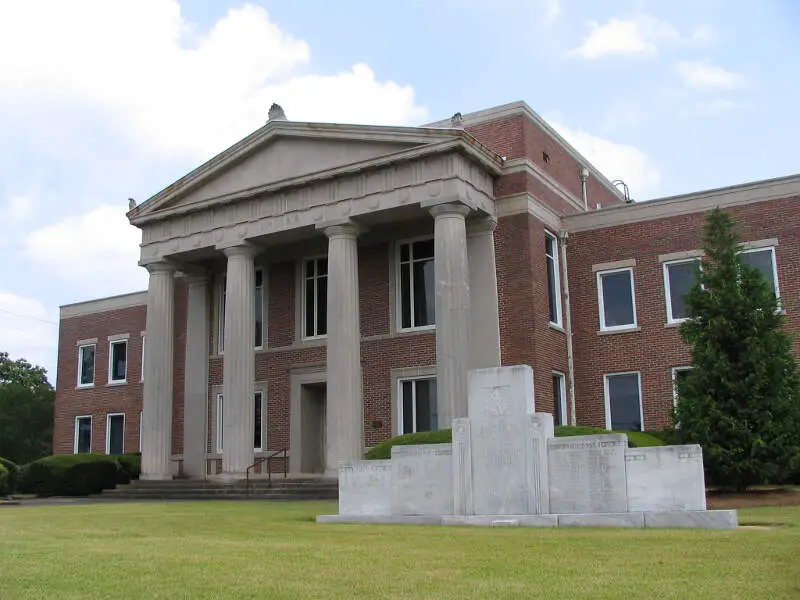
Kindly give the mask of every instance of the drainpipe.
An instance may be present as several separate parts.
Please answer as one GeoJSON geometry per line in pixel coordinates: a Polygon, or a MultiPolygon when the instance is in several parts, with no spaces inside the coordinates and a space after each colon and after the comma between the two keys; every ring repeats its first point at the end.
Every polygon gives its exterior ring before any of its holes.
{"type": "MultiPolygon", "coordinates": [[[[574,373],[573,335],[571,315],[571,303],[569,287],[567,260],[567,252],[568,234],[567,230],[563,229],[559,232],[561,255],[561,265],[563,278],[564,292],[565,316],[565,324],[567,343],[567,356],[568,360],[570,409],[570,425],[576,426],[576,409],[574,373]]],[[[585,197],[585,179],[584,181],[584,199],[585,197]]]]}
{"type": "Polygon", "coordinates": [[[582,167],[580,171],[580,175],[582,191],[582,198],[584,206],[585,211],[589,211],[588,207],[587,184],[589,173],[588,168],[582,167]]]}

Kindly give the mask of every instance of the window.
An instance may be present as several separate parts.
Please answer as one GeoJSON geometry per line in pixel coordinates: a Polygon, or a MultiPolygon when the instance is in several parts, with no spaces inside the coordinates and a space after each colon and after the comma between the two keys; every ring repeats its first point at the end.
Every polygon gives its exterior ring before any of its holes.
{"type": "Polygon", "coordinates": [[[110,342],[109,359],[109,383],[123,383],[126,381],[127,353],[127,340],[120,340],[110,342]]]}
{"type": "Polygon", "coordinates": [[[698,259],[690,259],[663,263],[664,274],[667,318],[668,323],[676,323],[688,318],[688,309],[685,297],[695,282],[698,259]]]}
{"type": "Polygon", "coordinates": [[[563,373],[553,372],[553,396],[555,411],[555,426],[567,425],[566,388],[565,382],[566,382],[565,376],[563,373]]]}
{"type": "Polygon", "coordinates": [[[435,378],[420,378],[416,379],[399,379],[400,394],[398,422],[400,427],[399,434],[413,433],[438,429],[437,391],[435,378]]]}
{"type": "MultiPolygon", "coordinates": [[[[255,315],[254,324],[254,346],[257,348],[262,348],[264,343],[264,278],[262,269],[258,268],[255,270],[254,293],[254,309],[255,315]]],[[[220,287],[220,300],[219,315],[218,319],[219,323],[218,343],[219,353],[224,351],[225,316],[226,298],[226,291],[227,281],[223,276],[220,287]]]]}
{"type": "Polygon", "coordinates": [[[634,292],[633,272],[631,268],[625,268],[597,273],[601,330],[618,330],[636,327],[636,312],[634,292]]]}
{"type": "Polygon", "coordinates": [[[678,390],[678,382],[683,379],[687,376],[692,367],[688,366],[681,367],[676,367],[672,368],[673,394],[673,403],[676,407],[678,402],[679,397],[678,390]]]}
{"type": "Polygon", "coordinates": [[[79,346],[78,384],[78,386],[90,386],[94,384],[95,351],[96,347],[93,343],[92,345],[79,346]]]}
{"type": "Polygon", "coordinates": [[[140,381],[143,382],[145,373],[145,350],[146,336],[142,334],[141,341],[142,339],[141,360],[141,376],[140,381]]]}
{"type": "Polygon", "coordinates": [[[545,232],[545,244],[549,310],[549,318],[551,323],[562,326],[562,313],[560,279],[558,253],[558,245],[557,238],[548,232],[545,232]]]}
{"type": "Polygon", "coordinates": [[[74,453],[91,453],[92,418],[91,416],[78,416],[75,423],[74,446],[74,453]]]}
{"type": "Polygon", "coordinates": [[[775,258],[775,251],[774,247],[761,248],[742,251],[741,258],[742,262],[760,271],[764,276],[776,297],[780,297],[778,284],[777,269],[775,258]]]}
{"type": "Polygon", "coordinates": [[[630,372],[605,375],[604,379],[605,395],[606,428],[615,431],[643,431],[643,423],[641,397],[640,376],[638,372],[630,372]]]}
{"type": "Polygon", "coordinates": [[[399,248],[400,283],[399,287],[400,295],[400,323],[401,329],[409,329],[435,326],[434,247],[434,239],[427,239],[418,241],[401,244],[399,248]]]}
{"type": "Polygon", "coordinates": [[[327,287],[328,265],[327,257],[307,260],[304,265],[304,292],[303,296],[304,328],[303,338],[313,338],[325,336],[327,332],[327,287]]]}
{"type": "MultiPolygon", "coordinates": [[[[264,423],[263,392],[257,391],[254,395],[254,451],[263,451],[263,421],[264,423]]],[[[222,454],[224,447],[224,399],[222,394],[218,394],[217,398],[216,417],[216,438],[217,452],[222,454]]]]}
{"type": "Polygon", "coordinates": [[[124,454],[124,433],[125,417],[124,413],[107,414],[106,445],[106,454],[124,454]]]}

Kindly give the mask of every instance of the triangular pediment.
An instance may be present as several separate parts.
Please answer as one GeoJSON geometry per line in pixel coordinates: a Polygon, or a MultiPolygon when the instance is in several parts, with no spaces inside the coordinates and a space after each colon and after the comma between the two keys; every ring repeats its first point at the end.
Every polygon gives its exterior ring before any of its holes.
{"type": "Polygon", "coordinates": [[[263,132],[257,132],[198,168],[153,197],[129,214],[133,221],[193,205],[207,205],[217,199],[229,198],[248,191],[261,189],[350,166],[409,150],[448,138],[448,133],[410,128],[360,128],[305,124],[283,124],[263,132]]]}

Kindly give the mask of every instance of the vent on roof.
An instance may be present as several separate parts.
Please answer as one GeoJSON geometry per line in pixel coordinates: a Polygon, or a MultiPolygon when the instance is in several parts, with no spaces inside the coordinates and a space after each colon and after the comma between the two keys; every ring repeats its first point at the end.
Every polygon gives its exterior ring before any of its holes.
{"type": "Polygon", "coordinates": [[[268,114],[268,121],[281,120],[287,120],[287,118],[283,108],[279,105],[277,103],[273,103],[270,108],[268,114]]]}

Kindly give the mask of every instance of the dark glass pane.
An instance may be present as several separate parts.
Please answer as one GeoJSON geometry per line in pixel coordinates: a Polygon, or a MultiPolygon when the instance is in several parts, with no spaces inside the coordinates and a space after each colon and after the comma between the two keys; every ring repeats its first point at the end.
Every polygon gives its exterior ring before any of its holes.
{"type": "Polygon", "coordinates": [[[112,380],[116,381],[125,380],[126,374],[126,356],[127,344],[124,342],[120,343],[116,343],[111,345],[112,359],[112,380]]]}
{"type": "Polygon", "coordinates": [[[553,259],[547,257],[547,277],[548,291],[549,313],[549,320],[554,323],[558,322],[558,306],[557,297],[555,265],[553,259]]]}
{"type": "Polygon", "coordinates": [[[81,384],[90,384],[94,382],[94,365],[95,347],[83,347],[81,355],[82,360],[81,363],[81,384]]]}
{"type": "Polygon", "coordinates": [[[116,415],[109,418],[109,429],[108,433],[109,437],[109,454],[123,454],[124,422],[124,415],[116,415]]]}
{"type": "Polygon", "coordinates": [[[406,328],[411,327],[411,289],[410,268],[410,264],[402,264],[400,270],[401,305],[401,327],[406,328]]]}
{"type": "Polygon", "coordinates": [[[435,393],[435,384],[434,380],[416,380],[416,431],[428,431],[438,429],[438,418],[435,393]]]}
{"type": "Polygon", "coordinates": [[[263,271],[261,270],[256,270],[255,273],[255,286],[258,287],[262,287],[263,285],[263,271]]]}
{"type": "Polygon", "coordinates": [[[316,335],[315,330],[314,312],[315,304],[314,298],[315,279],[309,279],[305,281],[305,304],[304,308],[305,312],[305,316],[304,320],[305,324],[305,335],[308,337],[316,335]]]}
{"type": "Polygon", "coordinates": [[[434,261],[432,260],[413,262],[414,284],[414,326],[434,325],[435,321],[435,296],[434,261]]]}
{"type": "Polygon", "coordinates": [[[406,262],[410,260],[409,252],[410,248],[410,244],[402,244],[400,247],[400,258],[401,262],[406,262]]]}
{"type": "Polygon", "coordinates": [[[608,377],[608,388],[611,417],[611,428],[615,431],[641,431],[640,403],[638,383],[638,377],[635,373],[608,377]]]}
{"type": "Polygon", "coordinates": [[[545,247],[546,255],[553,257],[555,253],[555,239],[550,237],[546,235],[545,238],[545,247]]]}
{"type": "Polygon", "coordinates": [[[670,299],[673,319],[687,318],[688,312],[685,297],[694,283],[695,279],[695,262],[687,262],[667,266],[670,289],[670,299]]]}
{"type": "Polygon", "coordinates": [[[554,375],[553,378],[553,395],[556,417],[556,425],[566,425],[565,420],[566,416],[563,414],[562,397],[563,392],[562,385],[562,380],[560,376],[554,375]]]}
{"type": "Polygon", "coordinates": [[[91,418],[82,418],[78,420],[78,438],[77,451],[80,453],[86,453],[91,452],[91,418]]]}
{"type": "Polygon", "coordinates": [[[255,394],[254,409],[255,410],[254,417],[254,448],[262,448],[262,397],[260,393],[255,394]]]}
{"type": "Polygon", "coordinates": [[[263,341],[264,299],[263,288],[257,288],[256,290],[254,306],[255,306],[255,346],[263,346],[263,341]]]}
{"type": "Polygon", "coordinates": [[[761,250],[759,251],[742,253],[741,258],[743,263],[757,269],[761,272],[775,294],[775,285],[771,250],[761,250]]]}
{"type": "Polygon", "coordinates": [[[413,242],[412,255],[413,260],[416,260],[434,257],[434,239],[413,242]]]}
{"type": "Polygon", "coordinates": [[[314,277],[315,273],[315,260],[306,261],[305,268],[305,274],[306,278],[310,278],[314,277]]]}
{"type": "Polygon", "coordinates": [[[327,258],[321,258],[323,259],[318,259],[317,264],[317,274],[320,276],[326,276],[328,272],[328,262],[327,258]]]}
{"type": "Polygon", "coordinates": [[[634,315],[632,297],[631,275],[628,271],[603,275],[602,280],[605,322],[606,327],[629,325],[634,324],[634,315]]]}
{"type": "Polygon", "coordinates": [[[322,277],[317,280],[317,326],[316,335],[326,335],[327,331],[327,277],[322,277]]]}
{"type": "Polygon", "coordinates": [[[411,433],[414,431],[413,426],[413,381],[403,381],[401,386],[402,404],[402,429],[401,433],[411,433]]]}

